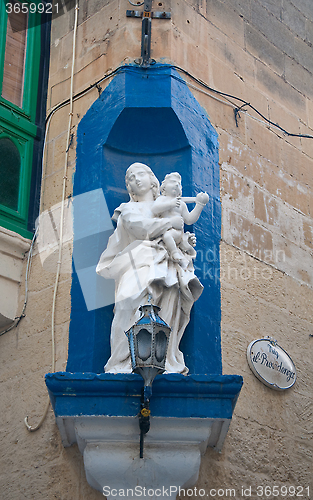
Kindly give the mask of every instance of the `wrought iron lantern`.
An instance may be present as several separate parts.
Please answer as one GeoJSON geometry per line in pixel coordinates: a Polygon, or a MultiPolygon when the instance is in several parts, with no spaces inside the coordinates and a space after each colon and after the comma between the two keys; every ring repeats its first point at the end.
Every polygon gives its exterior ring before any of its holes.
{"type": "Polygon", "coordinates": [[[150,425],[150,413],[149,404],[152,393],[152,384],[156,375],[164,372],[167,351],[171,329],[163,319],[158,314],[161,308],[150,303],[139,307],[139,309],[142,314],[140,318],[126,333],[128,338],[132,367],[133,372],[141,375],[144,380],[144,384],[141,401],[141,410],[139,414],[140,436],[140,458],[143,458],[143,443],[144,435],[149,431],[150,425]]]}

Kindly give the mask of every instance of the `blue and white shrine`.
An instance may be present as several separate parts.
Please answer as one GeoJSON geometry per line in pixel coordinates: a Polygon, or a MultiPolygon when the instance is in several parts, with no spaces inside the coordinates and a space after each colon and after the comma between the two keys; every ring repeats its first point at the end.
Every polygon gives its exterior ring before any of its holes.
{"type": "MultiPolygon", "coordinates": [[[[157,64],[145,69],[132,66],[123,66],[83,118],[78,126],[76,171],[74,178],[74,225],[72,303],[67,371],[47,374],[46,381],[64,447],[77,443],[83,456],[87,480],[91,486],[102,492],[104,487],[120,490],[140,486],[154,489],[173,486],[189,488],[197,481],[201,458],[208,446],[221,450],[242,384],[242,376],[222,374],[221,343],[221,304],[219,274],[219,247],[221,231],[221,206],[219,194],[218,137],[206,114],[172,66],[157,64]],[[160,182],[171,172],[180,173],[183,197],[195,198],[199,192],[207,192],[210,200],[202,206],[200,220],[185,229],[196,236],[196,259],[181,265],[180,284],[190,272],[194,273],[194,280],[185,281],[202,284],[203,290],[194,288],[194,299],[187,325],[178,344],[186,368],[177,373],[170,368],[154,380],[151,402],[151,427],[146,437],[144,459],[139,458],[138,414],[143,379],[129,370],[103,371],[111,356],[110,340],[114,301],[114,281],[95,273],[100,257],[107,246],[109,237],[118,231],[111,219],[117,207],[121,207],[119,214],[129,205],[129,194],[125,187],[125,171],[134,161],[148,165],[160,182]]],[[[131,296],[121,300],[115,310],[123,311],[123,306],[135,296],[133,291],[131,296]]],[[[159,265],[161,257],[152,244],[151,251],[159,265]]],[[[144,278],[138,270],[139,290],[143,290],[144,278]]],[[[129,256],[129,262],[141,254],[135,250],[129,256]]],[[[170,322],[161,307],[160,316],[171,326],[170,322]]],[[[184,310],[177,292],[175,302],[184,310]]],[[[112,256],[112,262],[120,252],[125,254],[125,247],[112,256]]],[[[161,269],[156,265],[156,275],[161,276],[161,269]]]]}

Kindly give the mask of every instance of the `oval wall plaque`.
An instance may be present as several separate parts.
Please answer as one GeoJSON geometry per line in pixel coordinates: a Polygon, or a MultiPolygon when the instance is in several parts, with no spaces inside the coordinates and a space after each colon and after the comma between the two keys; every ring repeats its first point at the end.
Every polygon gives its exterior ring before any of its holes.
{"type": "Polygon", "coordinates": [[[262,338],[254,341],[250,343],[247,349],[247,358],[249,366],[256,377],[269,387],[276,390],[284,390],[293,386],[296,379],[296,369],[292,360],[285,350],[280,347],[277,342],[269,338],[262,338]]]}

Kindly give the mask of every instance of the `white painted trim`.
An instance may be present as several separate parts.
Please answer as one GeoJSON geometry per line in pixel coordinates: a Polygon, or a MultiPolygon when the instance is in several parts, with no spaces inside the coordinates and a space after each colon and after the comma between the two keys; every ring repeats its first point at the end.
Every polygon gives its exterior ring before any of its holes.
{"type": "MultiPolygon", "coordinates": [[[[133,489],[138,486],[155,490],[164,488],[173,500],[176,496],[175,487],[188,488],[192,487],[198,479],[201,457],[206,451],[208,444],[220,450],[226,435],[231,420],[226,419],[192,418],[152,417],[150,430],[145,438],[144,451],[144,459],[139,459],[139,426],[138,417],[82,416],[80,417],[57,417],[57,422],[64,446],[69,446],[76,442],[83,456],[87,481],[94,488],[102,492],[104,487],[119,490],[133,489]]],[[[169,498],[167,494],[149,496],[153,499],[169,498]]],[[[115,499],[122,498],[122,494],[116,494],[115,499]]]]}
{"type": "Polygon", "coordinates": [[[0,251],[3,253],[7,253],[10,255],[14,255],[18,258],[23,259],[24,253],[28,251],[30,247],[31,241],[12,231],[0,226],[0,251]]]}
{"type": "Polygon", "coordinates": [[[0,294],[1,298],[0,309],[0,331],[6,328],[12,324],[17,314],[19,287],[21,280],[23,265],[24,254],[30,249],[31,241],[10,230],[0,227],[0,294]]]}

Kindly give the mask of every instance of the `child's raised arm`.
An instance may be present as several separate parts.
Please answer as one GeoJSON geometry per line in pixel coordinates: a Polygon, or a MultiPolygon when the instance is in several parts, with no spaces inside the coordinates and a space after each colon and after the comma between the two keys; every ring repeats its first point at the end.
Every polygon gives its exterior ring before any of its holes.
{"type": "Polygon", "coordinates": [[[184,222],[188,225],[194,224],[199,218],[202,211],[205,205],[208,203],[209,199],[209,195],[206,193],[198,193],[195,199],[196,205],[193,210],[189,213],[187,206],[184,202],[181,203],[182,209],[182,216],[184,220],[184,222]]]}
{"type": "Polygon", "coordinates": [[[180,199],[175,197],[176,198],[170,198],[166,196],[159,196],[154,202],[151,210],[152,210],[153,215],[157,216],[160,215],[165,212],[172,209],[172,208],[179,207],[181,203],[180,199]]]}

